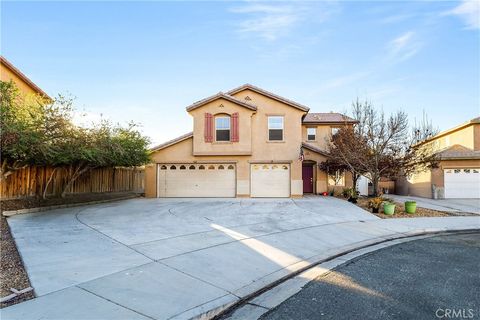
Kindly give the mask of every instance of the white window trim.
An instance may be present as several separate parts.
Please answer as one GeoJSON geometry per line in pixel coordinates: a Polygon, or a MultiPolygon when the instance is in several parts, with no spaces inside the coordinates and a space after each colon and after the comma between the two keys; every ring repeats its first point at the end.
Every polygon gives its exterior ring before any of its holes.
{"type": "Polygon", "coordinates": [[[231,128],[231,120],[230,116],[226,115],[218,115],[220,116],[215,116],[214,120],[215,124],[215,142],[227,142],[231,141],[231,133],[232,135],[231,128]],[[217,140],[217,130],[221,130],[226,131],[227,129],[217,129],[217,119],[221,119],[223,118],[228,119],[229,128],[228,126],[229,136],[229,140],[217,140]]]}
{"type": "Polygon", "coordinates": [[[284,127],[285,117],[282,115],[268,115],[267,118],[267,140],[270,142],[283,142],[285,137],[284,136],[284,127]],[[281,118],[282,120],[282,129],[281,127],[282,133],[282,139],[280,140],[270,140],[270,134],[269,134],[271,129],[274,130],[281,130],[278,128],[270,128],[270,118],[281,118]]]}
{"type": "Polygon", "coordinates": [[[316,135],[317,131],[317,128],[315,127],[307,127],[307,139],[305,140],[310,141],[316,141],[317,133],[316,135]],[[312,134],[309,134],[309,129],[315,130],[314,131],[314,139],[309,139],[309,136],[312,134]]]}

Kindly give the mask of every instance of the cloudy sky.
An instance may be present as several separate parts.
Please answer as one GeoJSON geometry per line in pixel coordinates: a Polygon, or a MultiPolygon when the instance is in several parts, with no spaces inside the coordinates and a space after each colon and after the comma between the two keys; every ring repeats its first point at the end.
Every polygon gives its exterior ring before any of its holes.
{"type": "Polygon", "coordinates": [[[368,99],[387,112],[403,109],[410,114],[412,122],[421,118],[424,110],[440,129],[448,129],[480,114],[480,1],[398,2],[387,1],[361,2],[324,1],[318,2],[263,2],[257,1],[229,2],[66,2],[1,2],[1,53],[53,97],[59,93],[74,95],[79,112],[86,113],[90,121],[103,117],[122,123],[132,120],[142,124],[142,129],[156,144],[192,130],[191,118],[185,111],[186,106],[207,96],[248,82],[306,105],[314,112],[347,111],[355,98],[368,99]]]}

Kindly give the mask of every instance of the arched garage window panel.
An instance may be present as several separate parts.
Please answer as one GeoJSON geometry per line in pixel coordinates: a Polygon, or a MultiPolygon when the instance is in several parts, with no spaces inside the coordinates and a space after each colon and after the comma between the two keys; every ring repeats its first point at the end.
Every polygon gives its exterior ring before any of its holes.
{"type": "Polygon", "coordinates": [[[221,170],[225,169],[223,165],[221,165],[217,168],[220,170],[221,170]]]}
{"type": "Polygon", "coordinates": [[[194,165],[190,165],[189,169],[191,170],[195,170],[195,166],[194,165]]]}
{"type": "Polygon", "coordinates": [[[215,133],[216,141],[230,141],[230,133],[231,135],[230,129],[231,119],[230,121],[230,116],[226,115],[219,115],[215,117],[215,133]]]}
{"type": "Polygon", "coordinates": [[[201,170],[205,170],[205,166],[204,165],[200,165],[198,169],[201,170]]]}
{"type": "Polygon", "coordinates": [[[210,170],[215,170],[215,166],[213,165],[211,165],[207,168],[210,170]]]}
{"type": "Polygon", "coordinates": [[[233,170],[234,168],[234,166],[233,165],[229,165],[228,168],[229,170],[233,170]]]}
{"type": "Polygon", "coordinates": [[[162,170],[166,170],[168,168],[164,165],[163,165],[159,168],[162,170]]]}
{"type": "Polygon", "coordinates": [[[179,169],[181,170],[185,170],[186,169],[185,165],[181,165],[179,169]]]}
{"type": "Polygon", "coordinates": [[[176,166],[175,165],[171,165],[173,166],[170,166],[170,170],[176,170],[176,166]]]}

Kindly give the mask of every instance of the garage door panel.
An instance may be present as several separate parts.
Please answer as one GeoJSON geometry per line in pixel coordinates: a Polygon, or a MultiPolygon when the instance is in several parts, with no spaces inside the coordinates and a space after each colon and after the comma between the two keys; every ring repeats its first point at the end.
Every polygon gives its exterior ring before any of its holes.
{"type": "Polygon", "coordinates": [[[216,164],[208,165],[191,165],[179,166],[175,164],[159,168],[158,193],[159,197],[235,197],[235,170],[233,165],[220,165],[216,164]]]}
{"type": "Polygon", "coordinates": [[[445,169],[444,174],[444,184],[445,198],[480,198],[480,168],[457,168],[455,169],[445,169]]]}
{"type": "Polygon", "coordinates": [[[251,164],[251,197],[290,197],[290,164],[251,164]]]}

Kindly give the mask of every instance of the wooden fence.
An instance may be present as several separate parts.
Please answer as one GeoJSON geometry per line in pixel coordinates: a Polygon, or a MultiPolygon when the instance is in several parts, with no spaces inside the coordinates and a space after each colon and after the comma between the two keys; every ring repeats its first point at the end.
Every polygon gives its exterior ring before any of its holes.
{"type": "MultiPolygon", "coordinates": [[[[38,196],[42,196],[46,184],[53,171],[55,170],[52,180],[48,186],[46,196],[59,196],[67,183],[67,174],[66,170],[60,168],[46,167],[31,166],[16,171],[0,183],[0,193],[1,199],[14,199],[38,196]]],[[[89,171],[78,178],[73,184],[67,194],[95,193],[120,192],[131,192],[144,193],[144,169],[134,168],[97,168],[89,171]]]]}

